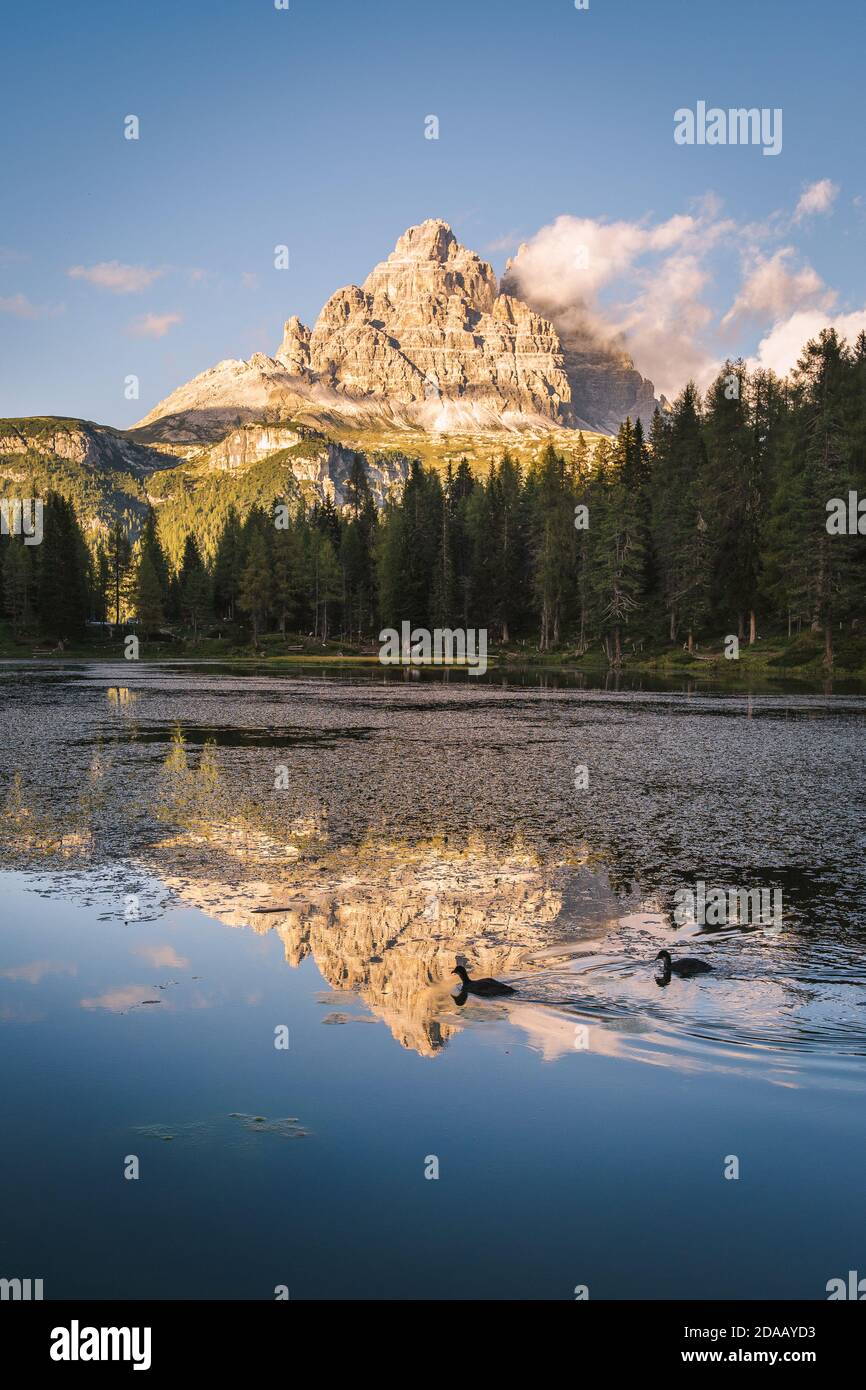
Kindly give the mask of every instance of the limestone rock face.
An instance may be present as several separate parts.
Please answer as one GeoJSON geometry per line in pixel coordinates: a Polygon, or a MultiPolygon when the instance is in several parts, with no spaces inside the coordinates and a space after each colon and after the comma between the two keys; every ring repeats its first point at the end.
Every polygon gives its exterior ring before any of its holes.
{"type": "MultiPolygon", "coordinates": [[[[5,459],[20,456],[23,461],[36,454],[49,464],[56,464],[60,461],[79,466],[88,472],[107,475],[114,471],[121,471],[141,480],[175,462],[158,452],[129,440],[119,431],[88,421],[62,420],[44,422],[37,416],[31,421],[0,421],[0,466],[5,459]]],[[[0,476],[9,476],[1,465],[0,476]]],[[[26,469],[17,476],[26,477],[26,469]]]]}
{"type": "Polygon", "coordinates": [[[285,323],[283,339],[275,357],[291,375],[304,375],[309,371],[310,361],[310,330],[294,315],[285,323]]]}
{"type": "Polygon", "coordinates": [[[263,417],[321,427],[382,423],[395,428],[418,428],[434,432],[481,429],[542,430],[558,427],[614,430],[626,414],[651,415],[654,392],[624,353],[584,343],[563,344],[551,322],[512,293],[507,278],[500,287],[492,267],[459,243],[448,223],[433,218],[404,232],[390,255],[370,272],[363,284],[341,287],[325,304],[311,332],[296,316],[285,322],[283,338],[273,357],[258,352],[248,361],[225,360],[175,391],[137,426],[146,441],[180,443],[217,436],[225,427],[263,417]]]}
{"type": "Polygon", "coordinates": [[[366,396],[383,396],[404,406],[443,399],[460,400],[494,411],[510,410],[555,419],[569,398],[558,340],[550,324],[514,298],[499,295],[493,267],[459,244],[448,224],[433,219],[405,232],[388,258],[375,267],[362,286],[342,288],[326,303],[310,336],[311,369],[330,386],[366,396]]]}
{"type": "MultiPolygon", "coordinates": [[[[548,312],[558,320],[552,330],[556,335],[570,394],[570,404],[561,411],[562,422],[573,428],[584,426],[613,434],[628,416],[634,421],[639,418],[648,426],[657,405],[654,384],[641,376],[628,352],[614,341],[600,339],[587,323],[575,328],[575,316],[558,317],[556,305],[542,301],[536,306],[540,312],[548,312]]],[[[510,259],[501,282],[502,297],[519,291],[519,278],[510,259]]]]}
{"type": "Polygon", "coordinates": [[[625,418],[641,419],[645,426],[649,426],[656,406],[654,383],[642,377],[628,353],[600,345],[573,346],[566,340],[564,347],[564,368],[571,387],[573,417],[593,423],[596,428],[614,433],[625,418]]]}
{"type": "MultiPolygon", "coordinates": [[[[299,485],[300,492],[308,504],[328,499],[340,508],[349,502],[348,486],[353,463],[358,456],[355,451],[303,427],[292,429],[280,426],[245,424],[230,431],[213,446],[181,448],[197,477],[214,473],[241,475],[265,459],[278,459],[299,485]]],[[[366,475],[374,502],[381,508],[392,492],[402,489],[409,472],[409,459],[397,453],[364,458],[366,475]]]]}
{"type": "Polygon", "coordinates": [[[294,430],[278,427],[248,425],[234,429],[203,455],[192,455],[193,459],[203,458],[211,471],[237,474],[280,451],[292,449],[301,442],[301,434],[294,430]]]}

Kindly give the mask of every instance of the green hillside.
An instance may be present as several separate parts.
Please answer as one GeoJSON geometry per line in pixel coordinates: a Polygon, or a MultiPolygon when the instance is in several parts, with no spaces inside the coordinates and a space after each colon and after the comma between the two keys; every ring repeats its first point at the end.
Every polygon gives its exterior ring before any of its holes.
{"type": "MultiPolygon", "coordinates": [[[[90,545],[103,541],[114,522],[120,520],[133,537],[138,534],[150,506],[157,512],[160,539],[172,567],[180,564],[187,535],[194,535],[205,559],[212,560],[231,508],[243,519],[253,508],[271,509],[276,501],[312,506],[326,497],[331,473],[347,477],[357,451],[291,421],[275,426],[248,424],[232,430],[217,442],[182,447],[182,453],[140,442],[137,432],[125,432],[89,421],[56,417],[0,418],[0,497],[29,497],[57,493],[72,503],[90,545]],[[244,443],[263,433],[294,441],[261,455],[244,443]],[[230,453],[233,440],[245,456],[239,464],[230,453]]],[[[408,472],[408,459],[378,451],[375,457],[363,459],[380,506],[392,481],[408,472]]]]}

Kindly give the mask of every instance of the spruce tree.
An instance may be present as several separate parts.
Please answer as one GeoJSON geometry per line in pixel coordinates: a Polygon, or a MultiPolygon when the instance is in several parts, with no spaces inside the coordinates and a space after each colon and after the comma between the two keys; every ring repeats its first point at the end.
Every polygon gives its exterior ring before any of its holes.
{"type": "Polygon", "coordinates": [[[213,572],[213,595],[215,610],[219,617],[229,621],[234,618],[240,584],[243,559],[241,524],[236,508],[232,505],[228,510],[216,547],[213,572]]]}
{"type": "Polygon", "coordinates": [[[49,493],[43,503],[43,540],[36,549],[35,572],[35,610],[44,635],[64,640],[83,635],[89,606],[87,548],[77,522],[73,504],[57,493],[49,493]]]}
{"type": "Polygon", "coordinates": [[[253,641],[257,646],[260,633],[266,623],[271,604],[272,582],[269,552],[264,534],[260,529],[253,529],[246,560],[241,577],[238,605],[250,618],[253,628],[253,641]]]}
{"type": "Polygon", "coordinates": [[[132,553],[132,548],[127,529],[120,519],[114,522],[109,530],[105,549],[108,575],[108,609],[111,621],[117,626],[121,623],[129,590],[132,553]]]}
{"type": "Polygon", "coordinates": [[[25,546],[21,537],[10,537],[3,547],[3,590],[5,610],[11,621],[14,634],[19,638],[30,628],[33,617],[32,603],[34,587],[34,563],[32,559],[32,548],[25,546]]]}

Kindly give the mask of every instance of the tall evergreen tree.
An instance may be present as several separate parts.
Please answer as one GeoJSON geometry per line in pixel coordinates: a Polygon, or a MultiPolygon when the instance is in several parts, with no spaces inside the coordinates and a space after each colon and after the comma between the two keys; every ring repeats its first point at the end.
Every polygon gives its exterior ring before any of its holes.
{"type": "Polygon", "coordinates": [[[288,625],[296,622],[300,615],[300,601],[303,588],[303,571],[304,559],[303,544],[296,523],[292,522],[288,527],[275,529],[271,549],[272,602],[281,633],[285,638],[288,625]]]}
{"type": "Polygon", "coordinates": [[[596,480],[591,503],[588,552],[589,560],[589,590],[611,664],[618,667],[622,662],[624,633],[629,624],[635,625],[640,617],[645,596],[645,573],[647,522],[641,476],[644,467],[642,438],[628,420],[621,426],[608,470],[596,480]]]}
{"type": "Polygon", "coordinates": [[[574,520],[574,495],[568,484],[564,460],[548,445],[539,462],[530,469],[528,480],[532,584],[539,613],[539,649],[545,651],[559,643],[566,605],[574,587],[576,547],[574,520]]]}
{"type": "Polygon", "coordinates": [[[228,510],[223,528],[218,539],[214,561],[213,578],[213,596],[215,609],[218,617],[231,621],[234,617],[240,586],[243,564],[243,549],[241,524],[236,508],[232,505],[228,510]]]}
{"type": "Polygon", "coordinates": [[[138,547],[134,594],[134,605],[136,614],[146,631],[157,629],[165,620],[169,596],[170,582],[168,564],[159,539],[155,513],[150,508],[143,528],[138,547]]]}
{"type": "Polygon", "coordinates": [[[43,634],[66,640],[83,634],[89,606],[88,578],[89,560],[85,542],[77,522],[73,505],[58,493],[49,493],[43,503],[43,540],[36,549],[35,576],[35,609],[43,634]]]}
{"type": "Polygon", "coordinates": [[[33,601],[35,570],[31,548],[26,546],[21,538],[16,536],[7,540],[3,547],[3,590],[5,610],[11,621],[15,636],[22,636],[30,626],[33,618],[33,601]]]}
{"type": "Polygon", "coordinates": [[[210,609],[211,598],[209,577],[197,543],[194,536],[190,535],[186,538],[181,566],[177,576],[176,587],[176,602],[181,616],[193,629],[194,634],[197,635],[199,626],[206,617],[210,609]]]}
{"type": "Polygon", "coordinates": [[[272,584],[270,560],[265,536],[261,530],[255,528],[251,536],[246,560],[241,577],[238,605],[249,617],[252,623],[254,644],[258,644],[259,636],[264,626],[270,609],[272,584]]]}
{"type": "Polygon", "coordinates": [[[121,520],[116,520],[109,530],[105,549],[108,577],[108,609],[111,621],[116,625],[120,624],[124,615],[129,589],[131,573],[132,547],[127,529],[121,520]]]}
{"type": "Polygon", "coordinates": [[[659,456],[653,458],[653,540],[659,566],[664,605],[668,615],[670,640],[675,642],[681,630],[685,631],[689,650],[693,647],[696,633],[706,617],[710,594],[711,538],[704,492],[707,476],[706,450],[703,436],[699,397],[694,383],[689,382],[675,403],[669,429],[656,434],[655,441],[660,447],[659,456]]]}

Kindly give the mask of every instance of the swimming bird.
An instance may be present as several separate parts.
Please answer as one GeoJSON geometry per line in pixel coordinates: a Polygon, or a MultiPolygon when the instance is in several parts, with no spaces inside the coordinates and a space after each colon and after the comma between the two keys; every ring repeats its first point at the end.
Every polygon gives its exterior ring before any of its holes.
{"type": "Polygon", "coordinates": [[[706,962],[697,958],[688,957],[672,960],[670,953],[666,950],[661,950],[655,958],[656,962],[654,972],[656,983],[663,986],[668,984],[673,974],[683,978],[688,978],[712,970],[712,966],[706,962]]]}
{"type": "Polygon", "coordinates": [[[516,992],[513,988],[490,977],[472,980],[464,966],[458,963],[452,973],[457,974],[460,978],[462,983],[461,994],[470,993],[484,997],[492,997],[510,995],[516,992]]]}

